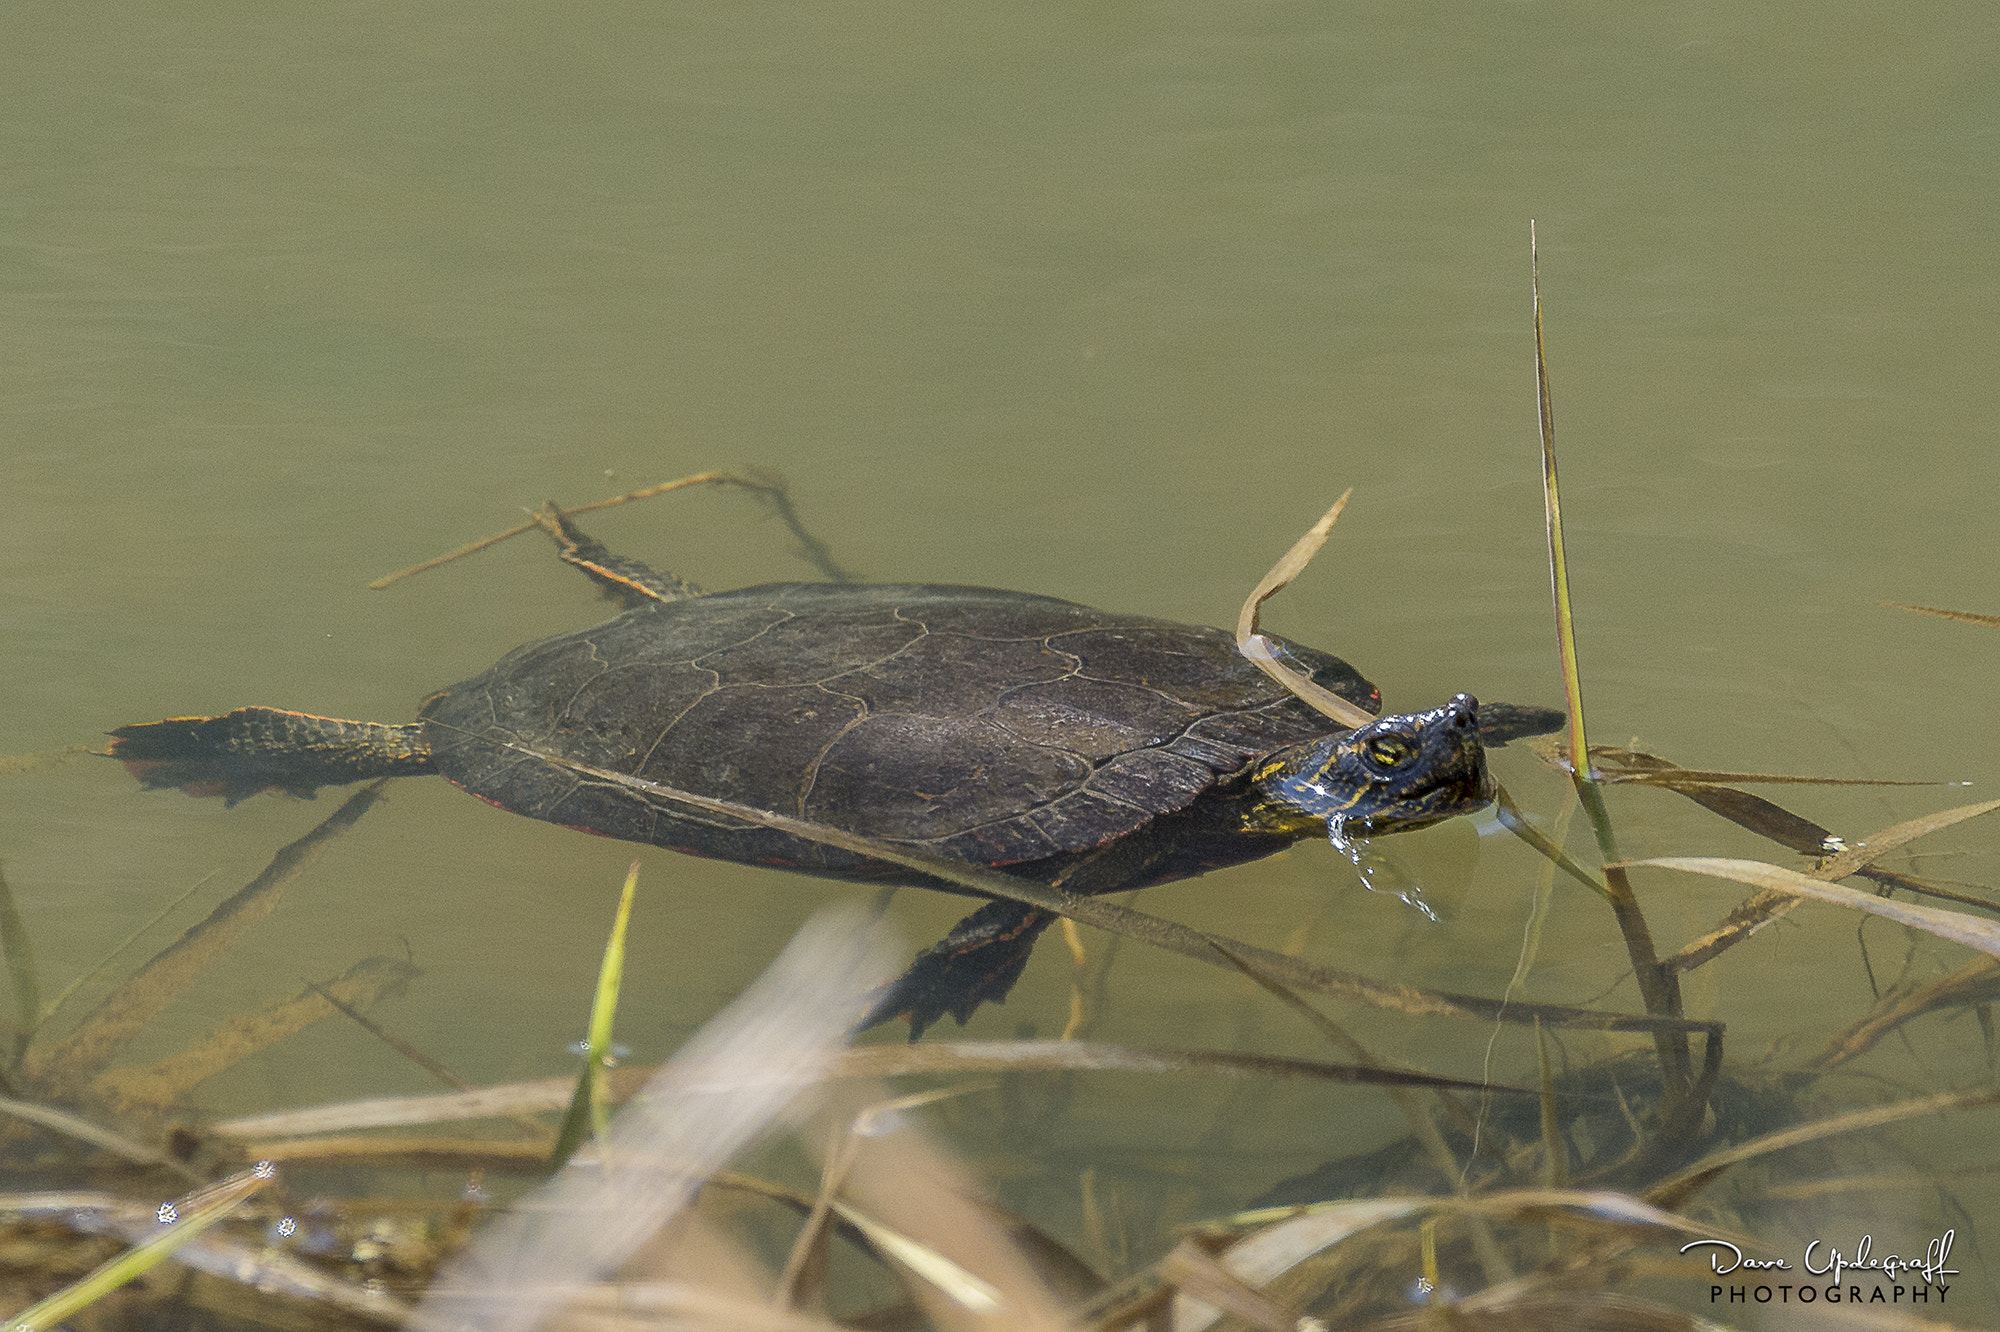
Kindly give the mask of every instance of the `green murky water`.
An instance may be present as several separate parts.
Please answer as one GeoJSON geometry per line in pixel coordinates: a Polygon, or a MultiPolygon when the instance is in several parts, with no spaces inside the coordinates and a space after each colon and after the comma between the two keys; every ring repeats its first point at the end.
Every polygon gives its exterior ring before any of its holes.
{"type": "MultiPolygon", "coordinates": [[[[583,501],[719,464],[776,468],[840,559],[867,576],[1018,587],[1149,614],[1226,624],[1247,587],[1343,487],[1358,495],[1317,567],[1271,610],[1274,629],[1348,655],[1402,708],[1456,691],[1556,704],[1535,452],[1525,241],[1537,218],[1574,576],[1595,736],[1715,767],[1996,782],[1993,633],[1880,608],[1883,599],[1999,610],[2000,24],[1988,5],[1821,9],[1698,2],[1671,6],[1172,4],[945,9],[903,4],[15,8],[0,53],[0,722],[0,752],[48,751],[130,721],[260,702],[390,721],[518,643],[603,614],[581,581],[526,540],[382,593],[369,579],[512,522],[522,504],[583,501]]],[[[426,976],[382,1015],[477,1082],[563,1071],[630,847],[503,815],[434,781],[402,782],[134,1059],[371,954],[414,957],[426,976]]],[[[329,808],[263,798],[234,809],[137,791],[112,764],[89,760],[0,784],[0,849],[53,987],[203,875],[205,908],[329,808]]],[[[1444,925],[1360,890],[1325,848],[1147,894],[1148,910],[1391,979],[1498,994],[1513,971],[1536,865],[1527,851],[1461,823],[1388,846],[1422,875],[1444,925]]],[[[1148,1154],[1182,1214],[1231,1205],[1333,1153],[1402,1131],[1379,1096],[1177,1082],[1087,1090],[1018,1160],[1059,1229],[1080,1163],[1148,1154]]],[[[621,1035],[657,1058],[733,994],[837,886],[648,850],[621,1035]]],[[[1806,910],[1689,980],[1690,1011],[1729,1018],[1735,1058],[1787,1037],[1809,1050],[1868,1006],[1852,917],[1806,910]]],[[[1126,948],[1098,1021],[1103,1039],[1320,1053],[1304,1024],[1214,970],[1126,948]]],[[[810,574],[740,496],[694,493],[619,511],[594,527],[607,541],[715,587],[810,574]]],[[[204,1089],[218,1111],[424,1087],[423,1076],[355,1029],[330,1023],[204,1089]]],[[[1600,903],[1560,886],[1532,996],[1636,1007],[1620,944],[1600,903]]],[[[1615,798],[1629,853],[1758,853],[1760,845],[1664,793],[1615,798]]],[[[1878,1068],[1926,1088],[1989,1076],[1974,1024],[1933,1022],[1878,1068]]],[[[1781,797],[1849,834],[1959,802],[1953,791],[1827,791],[1781,797]]],[[[1052,945],[975,1036],[1062,1028],[1073,964],[1052,945]]],[[[1488,1032],[1351,1018],[1370,1038],[1435,1071],[1476,1075],[1488,1032]]],[[[1640,890],[1667,947],[1696,935],[1738,898],[1719,884],[1654,876],[1640,890]]],[[[1992,881],[1991,835],[1973,825],[1901,863],[1948,881],[1992,881]]],[[[1928,1226],[1941,1204],[1923,1190],[1842,1201],[1839,1224],[1928,1226]]],[[[907,893],[894,911],[913,947],[945,928],[961,904],[907,893]]],[[[1552,813],[1560,788],[1529,756],[1496,761],[1525,804],[1552,813]]],[[[1964,1127],[1923,1142],[1929,1169],[1971,1159],[1964,1127]]],[[[1532,1076],[1531,1045],[1510,1030],[1496,1054],[1507,1076],[1532,1076]]],[[[1903,939],[1869,929],[1883,983],[1902,965],[1903,939]]],[[[949,1112],[969,1139],[991,1134],[994,1102],[949,1112]]],[[[1959,965],[1963,953],[1921,947],[1918,970],[1959,965]]]]}

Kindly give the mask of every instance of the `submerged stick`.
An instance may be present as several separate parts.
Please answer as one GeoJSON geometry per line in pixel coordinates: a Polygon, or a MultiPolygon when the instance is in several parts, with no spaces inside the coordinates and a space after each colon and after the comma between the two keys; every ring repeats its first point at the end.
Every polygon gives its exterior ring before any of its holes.
{"type": "Polygon", "coordinates": [[[201,1041],[149,1067],[114,1069],[99,1076],[91,1085],[94,1093],[128,1113],[159,1112],[184,1100],[196,1086],[336,1013],[336,1004],[368,1007],[390,994],[399,993],[421,972],[414,965],[401,959],[369,958],[323,986],[310,983],[295,997],[223,1022],[201,1041]]]}
{"type": "Polygon", "coordinates": [[[1679,1208],[1718,1174],[1736,1164],[1826,1138],[1909,1119],[1939,1115],[1956,1110],[1968,1110],[2000,1103],[2000,1090],[1986,1089],[1943,1093],[1847,1112],[1830,1118],[1774,1132],[1723,1149],[1689,1165],[1647,1188],[1642,1196],[1648,1203],[1667,1208],[1679,1208]]]}
{"type": "Polygon", "coordinates": [[[189,1168],[156,1150],[69,1112],[54,1107],[0,1097],[0,1114],[32,1123],[98,1148],[138,1165],[161,1168],[191,1179],[199,1179],[189,1168]]]}
{"type": "Polygon", "coordinates": [[[96,752],[91,745],[73,744],[58,749],[18,755],[0,755],[0,776],[20,775],[69,762],[79,757],[96,752]]]}
{"type": "Polygon", "coordinates": [[[1824,1049],[1802,1066],[1807,1070],[1818,1073],[1847,1062],[1872,1049],[1881,1039],[1917,1017],[1941,1010],[1991,1004],[2000,997],[2000,958],[1983,954],[1949,975],[1907,991],[1886,995],[1867,1015],[1830,1040],[1824,1049]]]}
{"type": "Polygon", "coordinates": [[[28,1076],[55,1095],[72,1094],[114,1058],[118,1052],[192,984],[201,971],[225,954],[251,926],[272,912],[286,888],[322,855],[331,842],[353,825],[379,797],[387,778],[366,785],[306,835],[279,850],[265,870],[153,958],[102,1001],[71,1035],[60,1041],[31,1046],[23,1065],[28,1076]]]}
{"type": "Polygon", "coordinates": [[[1990,626],[2000,626],[2000,616],[1933,607],[1885,601],[1880,605],[1926,615],[1962,622],[1990,626]]]}
{"type": "MultiPolygon", "coordinates": [[[[562,510],[566,516],[592,512],[698,485],[714,484],[735,486],[761,496],[771,504],[799,542],[805,557],[833,582],[853,582],[852,575],[835,562],[827,545],[805,527],[791,502],[785,482],[774,476],[754,477],[713,470],[665,482],[633,492],[562,510]]],[[[474,541],[444,554],[375,580],[368,585],[371,590],[382,590],[410,576],[437,568],[537,528],[540,524],[535,519],[474,541]]]]}

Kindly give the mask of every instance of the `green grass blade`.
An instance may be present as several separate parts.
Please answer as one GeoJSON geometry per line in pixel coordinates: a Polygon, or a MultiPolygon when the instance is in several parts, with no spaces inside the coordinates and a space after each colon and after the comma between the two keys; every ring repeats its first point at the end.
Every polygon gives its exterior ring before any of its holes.
{"type": "Polygon", "coordinates": [[[597,1084],[595,1063],[586,1060],[565,1113],[556,1143],[551,1150],[548,1163],[551,1172],[560,1170],[581,1143],[591,1121],[590,1111],[597,1084]]]}
{"type": "Polygon", "coordinates": [[[1539,290],[1538,257],[1534,227],[1531,221],[1531,273],[1539,418],[1542,452],[1545,511],[1560,660],[1568,711],[1568,739],[1572,769],[1588,778],[1592,775],[1585,732],[1581,682],[1576,652],[1553,437],[1552,404],[1546,365],[1539,290]]]}
{"type": "Polygon", "coordinates": [[[587,1035],[584,1064],[549,1161],[552,1170],[560,1169],[580,1144],[587,1129],[602,1138],[608,1126],[608,1113],[603,1093],[601,1071],[612,1045],[613,1024],[621,987],[628,926],[641,865],[635,861],[629,869],[602,962],[587,1035]]]}
{"type": "Polygon", "coordinates": [[[275,1178],[275,1169],[266,1161],[177,1203],[162,1206],[162,1219],[169,1222],[156,1237],[107,1262],[78,1281],[6,1321],[7,1332],[41,1332],[132,1281],[171,1255],[175,1250],[228,1215],[239,1203],[275,1178]]]}
{"type": "Polygon", "coordinates": [[[41,1021],[40,987],[37,967],[27,931],[4,876],[0,873],[0,950],[4,955],[16,1008],[16,1027],[12,1063],[17,1063],[25,1052],[26,1044],[41,1021]]]}

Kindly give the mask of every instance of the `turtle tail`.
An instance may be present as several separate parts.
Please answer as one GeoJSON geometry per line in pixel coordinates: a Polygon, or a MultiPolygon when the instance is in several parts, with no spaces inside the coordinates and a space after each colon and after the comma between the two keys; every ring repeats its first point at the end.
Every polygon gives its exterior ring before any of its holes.
{"type": "Polygon", "coordinates": [[[114,731],[109,755],[124,762],[128,770],[148,789],[177,787],[194,796],[222,796],[229,805],[261,791],[274,790],[310,798],[321,785],[338,785],[371,778],[424,774],[435,770],[420,724],[394,725],[340,720],[264,707],[244,707],[216,717],[186,717],[121,727],[114,731]]]}

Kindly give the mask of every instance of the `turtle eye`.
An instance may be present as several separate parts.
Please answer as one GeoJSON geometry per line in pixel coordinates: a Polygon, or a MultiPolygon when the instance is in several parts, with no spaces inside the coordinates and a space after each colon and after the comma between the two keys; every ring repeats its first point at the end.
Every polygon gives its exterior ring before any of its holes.
{"type": "Polygon", "coordinates": [[[1387,733],[1371,738],[1364,746],[1364,754],[1369,761],[1385,769],[1392,769],[1408,761],[1416,755],[1416,747],[1405,737],[1392,733],[1387,733]]]}

